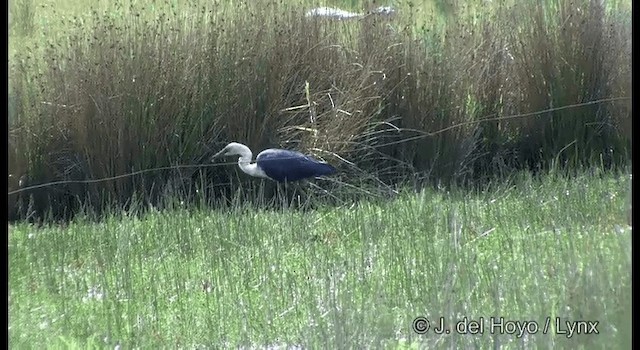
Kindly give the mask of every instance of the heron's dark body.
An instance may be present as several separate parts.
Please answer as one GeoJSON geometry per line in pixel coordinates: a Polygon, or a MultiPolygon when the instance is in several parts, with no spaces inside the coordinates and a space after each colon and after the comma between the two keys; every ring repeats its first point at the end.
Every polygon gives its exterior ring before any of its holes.
{"type": "Polygon", "coordinates": [[[336,170],[333,166],[319,161],[303,154],[299,152],[279,149],[268,149],[261,152],[256,158],[257,165],[272,179],[279,182],[288,182],[297,181],[306,178],[333,174],[336,170]]]}

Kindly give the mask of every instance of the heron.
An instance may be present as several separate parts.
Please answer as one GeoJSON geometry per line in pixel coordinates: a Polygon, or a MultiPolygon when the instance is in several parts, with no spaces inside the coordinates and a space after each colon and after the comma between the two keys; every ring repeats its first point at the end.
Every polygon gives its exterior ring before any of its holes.
{"type": "MultiPolygon", "coordinates": [[[[366,16],[366,14],[360,13],[356,13],[343,10],[338,8],[326,7],[318,7],[310,10],[304,15],[307,17],[317,17],[322,18],[343,19],[362,18],[366,16]]],[[[390,6],[380,6],[368,12],[367,14],[390,16],[395,14],[395,9],[390,6]]]]}
{"type": "Polygon", "coordinates": [[[238,166],[242,171],[250,176],[269,179],[279,182],[292,182],[312,177],[331,175],[337,171],[332,165],[315,159],[300,152],[289,150],[272,148],[264,150],[257,155],[255,163],[252,163],[252,152],[249,147],[243,144],[235,142],[231,142],[219,152],[212,157],[212,160],[220,156],[226,156],[239,155],[238,166]]]}
{"type": "Polygon", "coordinates": [[[326,7],[319,7],[310,10],[306,13],[305,17],[324,17],[329,18],[344,19],[360,17],[362,16],[362,14],[356,13],[351,12],[336,8],[326,7]]]}

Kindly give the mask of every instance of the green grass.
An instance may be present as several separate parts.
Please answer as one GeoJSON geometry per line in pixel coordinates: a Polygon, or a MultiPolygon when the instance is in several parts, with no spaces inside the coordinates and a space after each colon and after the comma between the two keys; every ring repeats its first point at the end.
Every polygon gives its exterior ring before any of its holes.
{"type": "Polygon", "coordinates": [[[497,344],[506,348],[628,348],[631,337],[631,237],[627,219],[628,175],[586,174],[570,179],[550,175],[538,180],[526,175],[508,184],[477,192],[426,190],[418,194],[404,193],[392,201],[305,212],[291,211],[257,211],[242,207],[226,212],[210,210],[151,212],[141,216],[115,215],[104,221],[77,220],[65,226],[36,227],[23,223],[9,228],[9,343],[11,348],[106,348],[119,344],[124,348],[188,348],[259,347],[282,344],[307,348],[488,348],[497,344]],[[457,320],[502,317],[508,320],[537,321],[542,331],[546,317],[552,318],[549,334],[515,335],[481,335],[437,334],[416,335],[411,328],[413,318],[457,320]],[[571,337],[553,333],[555,319],[598,321],[598,335],[582,335],[571,337]]]}

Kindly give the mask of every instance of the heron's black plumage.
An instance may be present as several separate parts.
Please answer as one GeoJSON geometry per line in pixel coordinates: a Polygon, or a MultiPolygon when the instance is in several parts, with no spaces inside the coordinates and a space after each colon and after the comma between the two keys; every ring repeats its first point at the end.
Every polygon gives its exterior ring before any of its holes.
{"type": "Polygon", "coordinates": [[[329,164],[321,162],[311,157],[295,151],[276,149],[267,149],[260,153],[256,158],[257,164],[270,178],[276,181],[281,182],[288,181],[286,182],[297,181],[306,178],[333,174],[337,170],[329,164]]]}

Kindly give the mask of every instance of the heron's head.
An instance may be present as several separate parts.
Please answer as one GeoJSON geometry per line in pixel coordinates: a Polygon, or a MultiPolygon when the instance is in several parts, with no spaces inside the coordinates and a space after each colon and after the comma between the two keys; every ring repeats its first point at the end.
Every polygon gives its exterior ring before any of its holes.
{"type": "Polygon", "coordinates": [[[219,152],[212,156],[212,160],[217,157],[226,156],[238,155],[243,156],[249,155],[250,158],[251,152],[248,147],[240,143],[232,142],[226,146],[219,152]]]}

